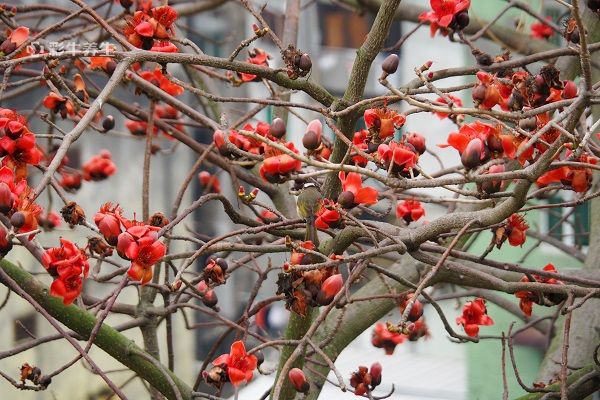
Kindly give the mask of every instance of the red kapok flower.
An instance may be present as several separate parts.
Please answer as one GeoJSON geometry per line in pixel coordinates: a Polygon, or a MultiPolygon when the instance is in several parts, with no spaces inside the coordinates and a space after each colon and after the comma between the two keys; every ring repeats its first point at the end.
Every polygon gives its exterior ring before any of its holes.
{"type": "MultiPolygon", "coordinates": [[[[515,296],[520,299],[519,305],[524,314],[531,317],[532,311],[533,303],[540,304],[545,304],[540,302],[543,298],[541,294],[528,291],[515,291],[515,296]]],[[[532,275],[535,282],[561,285],[564,283],[556,278],[536,275],[532,275]]],[[[543,271],[556,273],[557,271],[553,264],[549,263],[543,269],[543,271]]],[[[532,282],[527,276],[523,276],[520,282],[532,282]]],[[[545,295],[550,302],[553,302],[552,294],[545,295]]]]}
{"type": "Polygon", "coordinates": [[[61,247],[51,248],[45,251],[42,256],[42,262],[49,274],[55,278],[50,288],[51,295],[63,298],[63,303],[68,305],[72,303],[76,297],[78,297],[82,289],[82,280],[81,275],[87,276],[89,269],[89,264],[87,260],[87,256],[83,250],[78,248],[75,244],[65,239],[61,238],[61,247]]]}
{"type": "MultiPolygon", "coordinates": [[[[538,39],[547,39],[554,35],[554,30],[548,25],[542,22],[536,22],[531,25],[531,37],[538,39]]],[[[552,21],[552,18],[548,15],[545,20],[552,21]]]]}
{"type": "Polygon", "coordinates": [[[378,348],[384,348],[386,355],[392,355],[397,345],[402,343],[406,340],[406,336],[400,333],[394,332],[390,332],[387,328],[385,324],[381,323],[377,323],[373,331],[371,341],[373,345],[378,348]]]}
{"type": "Polygon", "coordinates": [[[139,72],[140,77],[157,86],[162,90],[173,96],[177,96],[182,94],[184,92],[184,88],[168,79],[163,73],[162,68],[158,67],[151,71],[143,71],[139,72]]]}
{"type": "Polygon", "coordinates": [[[336,208],[337,205],[332,201],[328,199],[324,199],[316,215],[315,226],[319,229],[324,229],[335,228],[339,223],[341,218],[341,214],[336,208]]]}
{"type": "Polygon", "coordinates": [[[398,170],[402,174],[408,174],[410,170],[416,166],[419,158],[419,153],[412,145],[391,141],[389,144],[383,143],[378,146],[377,155],[378,159],[383,165],[387,169],[390,163],[394,162],[394,170],[398,170]]]}
{"type": "Polygon", "coordinates": [[[136,47],[152,51],[163,51],[170,52],[177,51],[175,46],[168,40],[171,36],[172,32],[172,26],[177,17],[177,12],[171,6],[163,5],[165,6],[156,7],[148,11],[136,11],[132,17],[127,18],[123,32],[129,42],[136,47]]]}
{"type": "Polygon", "coordinates": [[[509,245],[514,246],[521,246],[525,243],[526,239],[526,232],[529,227],[522,216],[518,214],[512,214],[507,220],[506,233],[508,236],[509,245]]]}
{"type": "MultiPolygon", "coordinates": [[[[53,211],[44,215],[39,215],[37,219],[38,219],[38,224],[44,228],[44,229],[51,230],[61,225],[62,220],[59,214],[53,211]]],[[[1,234],[0,237],[1,240],[1,234]]]]}
{"type": "Polygon", "coordinates": [[[243,382],[249,383],[253,376],[253,372],[257,367],[257,357],[247,353],[244,343],[241,341],[236,341],[231,345],[230,354],[224,354],[216,358],[212,363],[215,366],[221,366],[225,368],[230,381],[234,386],[238,386],[243,382]]]}
{"type": "MultiPolygon", "coordinates": [[[[254,48],[253,50],[249,52],[249,56],[246,61],[246,62],[257,65],[261,66],[268,67],[268,60],[270,59],[270,55],[262,49],[258,48],[254,48]]],[[[246,73],[238,73],[239,76],[242,82],[250,82],[255,81],[258,79],[257,75],[246,73]]]]}
{"type": "MultiPolygon", "coordinates": [[[[459,107],[463,107],[463,104],[461,99],[460,98],[450,94],[446,95],[451,101],[452,99],[453,106],[459,107]]],[[[440,112],[435,112],[434,114],[440,119],[442,119],[446,118],[451,114],[440,112]]],[[[440,97],[436,99],[437,104],[438,103],[445,104],[448,104],[446,100],[440,97]]]]}
{"type": "Polygon", "coordinates": [[[479,71],[476,75],[480,83],[480,84],[473,88],[472,95],[473,100],[476,106],[483,109],[491,109],[496,105],[505,106],[505,101],[502,95],[502,89],[505,89],[496,79],[493,75],[483,71],[479,71]]]}
{"type": "Polygon", "coordinates": [[[468,25],[468,17],[467,15],[466,20],[456,21],[455,17],[460,14],[467,11],[470,6],[470,0],[430,0],[431,11],[423,12],[419,17],[419,21],[428,21],[430,24],[430,30],[432,38],[440,27],[443,35],[448,34],[448,28],[457,29],[461,29],[468,25]],[[456,22],[451,26],[452,21],[456,22]]]}
{"type": "MultiPolygon", "coordinates": [[[[563,166],[547,172],[538,178],[536,182],[539,187],[544,187],[552,183],[561,183],[568,186],[571,186],[572,190],[579,193],[584,193],[588,191],[591,185],[592,175],[592,168],[563,166]]],[[[594,165],[597,164],[598,159],[583,152],[577,160],[578,162],[590,164],[594,165]]],[[[572,153],[568,150],[567,157],[572,153]]]]}
{"type": "MultiPolygon", "coordinates": [[[[302,260],[306,254],[302,252],[296,251],[292,251],[290,259],[290,264],[293,265],[298,265],[302,264],[302,260]]],[[[313,242],[309,240],[310,241],[305,241],[300,244],[300,247],[310,250],[314,250],[315,246],[313,242]]]]}
{"type": "MultiPolygon", "coordinates": [[[[259,170],[260,175],[267,181],[273,183],[280,183],[286,180],[291,172],[300,171],[302,165],[301,161],[294,158],[288,154],[283,153],[278,150],[269,148],[265,154],[265,158],[259,170]]],[[[285,147],[297,154],[299,153],[292,142],[286,142],[285,147]]]]}
{"type": "Polygon", "coordinates": [[[370,370],[363,366],[359,366],[357,371],[352,373],[350,380],[350,385],[355,389],[354,392],[356,396],[362,396],[366,394],[372,390],[381,383],[382,367],[380,363],[375,363],[371,365],[370,370]]]}
{"type": "Polygon", "coordinates": [[[58,183],[66,190],[72,192],[79,190],[81,187],[83,178],[81,173],[77,171],[72,171],[61,170],[61,179],[58,183]]]}
{"type": "Polygon", "coordinates": [[[431,336],[427,325],[424,319],[425,318],[421,318],[416,321],[407,325],[407,337],[409,341],[418,341],[421,337],[425,337],[427,339],[431,336]]]}
{"type": "Polygon", "coordinates": [[[115,165],[112,160],[110,152],[106,150],[102,150],[99,154],[94,156],[87,162],[83,166],[83,178],[87,181],[93,180],[94,181],[99,181],[103,180],[107,178],[115,173],[117,169],[115,165]]]}
{"type": "Polygon", "coordinates": [[[466,303],[463,307],[462,316],[456,318],[456,323],[463,326],[465,332],[468,336],[473,337],[477,336],[479,332],[479,326],[481,325],[486,326],[493,325],[493,321],[487,314],[487,310],[485,304],[485,300],[482,298],[478,298],[466,303]]]}
{"type": "Polygon", "coordinates": [[[397,218],[402,218],[408,225],[408,223],[416,221],[425,215],[425,211],[422,206],[420,202],[415,200],[404,200],[397,203],[396,209],[396,214],[397,218]]]}
{"type": "Polygon", "coordinates": [[[398,129],[404,125],[406,118],[395,111],[387,108],[386,106],[382,108],[368,109],[364,112],[364,118],[365,124],[372,135],[377,137],[381,140],[394,135],[396,129],[398,129]]]}
{"type": "MultiPolygon", "coordinates": [[[[368,149],[368,139],[369,131],[363,128],[362,130],[355,132],[352,140],[354,147],[361,150],[366,152],[368,149]]],[[[366,158],[359,154],[354,154],[352,158],[353,163],[358,166],[365,167],[369,161],[366,158]]]]}
{"type": "Polygon", "coordinates": [[[113,206],[110,202],[105,204],[100,208],[99,212],[94,215],[94,221],[100,232],[108,243],[113,246],[117,245],[119,235],[121,234],[121,217],[122,209],[117,205],[113,206]]]}
{"type": "Polygon", "coordinates": [[[148,225],[133,225],[118,236],[117,247],[117,252],[121,257],[132,261],[132,264],[128,271],[128,275],[135,280],[139,280],[143,285],[150,281],[153,275],[152,266],[161,260],[167,251],[165,245],[157,240],[156,233],[160,228],[148,225]]]}
{"type": "Polygon", "coordinates": [[[363,187],[361,175],[359,173],[351,172],[346,176],[345,171],[340,171],[338,176],[342,184],[342,189],[344,191],[340,194],[340,198],[346,192],[352,193],[352,197],[351,201],[344,201],[344,203],[340,202],[340,205],[346,208],[351,208],[359,204],[369,205],[376,204],[377,202],[378,193],[376,189],[372,187],[363,187]]]}
{"type": "MultiPolygon", "coordinates": [[[[28,40],[29,36],[29,28],[24,26],[20,26],[15,29],[11,31],[7,38],[0,45],[0,51],[4,56],[13,52],[21,45],[28,40]]],[[[21,58],[33,54],[32,46],[27,46],[12,58],[21,58]]]]}
{"type": "Polygon", "coordinates": [[[207,192],[212,193],[220,193],[221,189],[220,188],[220,183],[218,178],[207,171],[201,171],[198,175],[198,177],[200,184],[207,192]]]}

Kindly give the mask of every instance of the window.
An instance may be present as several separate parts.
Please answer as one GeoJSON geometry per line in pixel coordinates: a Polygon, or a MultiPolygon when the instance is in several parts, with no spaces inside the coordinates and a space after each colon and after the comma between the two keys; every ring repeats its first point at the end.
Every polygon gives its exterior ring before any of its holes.
{"type": "MultiPolygon", "coordinates": [[[[325,4],[318,4],[319,22],[319,26],[322,36],[322,45],[328,47],[357,48],[361,46],[365,39],[374,20],[374,16],[370,13],[362,14],[333,5],[325,4]]],[[[383,48],[392,46],[400,39],[401,35],[400,23],[393,23],[383,48]]]]}

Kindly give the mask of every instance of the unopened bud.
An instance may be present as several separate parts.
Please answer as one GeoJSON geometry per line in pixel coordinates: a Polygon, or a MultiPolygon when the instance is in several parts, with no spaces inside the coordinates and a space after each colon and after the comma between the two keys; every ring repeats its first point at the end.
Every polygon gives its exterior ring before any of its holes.
{"type": "Polygon", "coordinates": [[[293,368],[289,371],[288,376],[290,381],[294,387],[296,391],[306,394],[310,388],[310,384],[307,382],[306,377],[302,370],[298,368],[293,368]]]}
{"type": "Polygon", "coordinates": [[[393,74],[397,71],[399,64],[399,58],[397,54],[391,54],[386,57],[382,64],[382,69],[385,73],[389,75],[393,74]]]}
{"type": "Polygon", "coordinates": [[[382,368],[381,363],[377,362],[373,364],[372,364],[370,368],[369,374],[371,375],[371,386],[374,387],[378,386],[381,382],[382,378],[382,368]]]}
{"type": "Polygon", "coordinates": [[[326,279],[322,284],[320,289],[317,295],[316,302],[321,305],[327,305],[331,303],[336,294],[340,291],[343,286],[343,279],[341,274],[335,274],[326,279]]]}

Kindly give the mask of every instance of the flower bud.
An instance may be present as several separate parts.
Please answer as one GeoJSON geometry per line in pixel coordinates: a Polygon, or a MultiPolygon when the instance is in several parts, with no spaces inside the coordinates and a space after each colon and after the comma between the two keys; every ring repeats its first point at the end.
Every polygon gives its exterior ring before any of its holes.
{"type": "Polygon", "coordinates": [[[426,150],[425,138],[420,134],[418,133],[413,132],[413,133],[408,134],[407,139],[406,139],[408,144],[412,145],[415,150],[420,154],[423,154],[426,150]]]}
{"type": "Polygon", "coordinates": [[[13,246],[11,241],[8,237],[8,233],[4,227],[0,226],[0,256],[4,257],[5,255],[9,253],[13,246]]]}
{"type": "Polygon", "coordinates": [[[11,211],[14,203],[12,192],[7,184],[1,181],[0,186],[0,213],[6,214],[11,211]]]}
{"type": "Polygon", "coordinates": [[[104,130],[104,132],[107,132],[113,129],[115,125],[115,121],[113,116],[111,115],[109,115],[105,117],[102,122],[102,126],[104,130]]]}
{"type": "Polygon", "coordinates": [[[208,307],[213,308],[217,305],[218,301],[218,299],[216,295],[213,290],[208,290],[202,298],[202,302],[208,307]]]}
{"type": "Polygon", "coordinates": [[[19,211],[13,214],[10,219],[10,222],[12,226],[18,229],[22,227],[25,223],[26,221],[26,217],[24,213],[19,211]]]}
{"type": "Polygon", "coordinates": [[[455,30],[461,30],[465,28],[469,25],[470,19],[468,13],[469,12],[465,10],[455,15],[450,25],[451,28],[455,30]]]}
{"type": "Polygon", "coordinates": [[[484,101],[486,97],[486,93],[487,89],[485,85],[481,84],[475,87],[472,91],[472,97],[475,103],[480,103],[484,101]]]}
{"type": "Polygon", "coordinates": [[[578,93],[577,87],[576,85],[573,81],[569,80],[564,82],[564,88],[562,94],[562,98],[565,99],[571,99],[576,97],[578,93]]]}
{"type": "Polygon", "coordinates": [[[330,304],[337,293],[342,289],[343,285],[343,279],[341,274],[335,274],[326,279],[322,284],[320,289],[317,295],[316,302],[321,305],[326,305],[330,304]]]}
{"type": "Polygon", "coordinates": [[[302,142],[304,147],[308,150],[315,150],[321,145],[321,141],[320,138],[316,132],[312,131],[308,131],[303,137],[302,142]]]}
{"type": "Polygon", "coordinates": [[[309,71],[312,67],[312,62],[309,55],[306,53],[304,53],[297,59],[296,66],[303,71],[309,71]]]}
{"type": "Polygon", "coordinates": [[[302,370],[298,368],[293,368],[289,371],[288,376],[290,381],[296,390],[296,391],[307,394],[311,385],[307,382],[306,377],[302,370]]]}
{"type": "Polygon", "coordinates": [[[480,138],[473,138],[468,144],[464,151],[461,155],[461,161],[464,166],[468,169],[472,169],[480,165],[481,165],[481,160],[485,158],[484,153],[484,144],[480,138]]]}
{"type": "Polygon", "coordinates": [[[381,382],[382,378],[382,367],[380,363],[376,362],[371,365],[369,373],[371,376],[371,386],[374,387],[378,386],[381,382]]]}
{"type": "Polygon", "coordinates": [[[418,300],[416,300],[413,304],[413,305],[408,315],[408,320],[412,322],[415,322],[420,319],[423,314],[423,304],[418,300]]]}
{"type": "Polygon", "coordinates": [[[386,57],[382,64],[382,69],[385,73],[389,75],[393,74],[397,71],[399,64],[399,58],[397,54],[391,54],[386,57]]]}
{"type": "Polygon", "coordinates": [[[213,136],[213,140],[220,154],[224,156],[229,156],[230,154],[225,141],[225,133],[221,130],[216,130],[213,136]]]}
{"type": "Polygon", "coordinates": [[[285,136],[286,132],[286,125],[283,119],[279,118],[275,118],[272,122],[270,126],[270,134],[274,137],[279,139],[285,136]]]}
{"type": "Polygon", "coordinates": [[[348,209],[352,208],[356,205],[355,201],[355,197],[353,193],[349,191],[343,191],[338,197],[338,204],[344,208],[348,209]]]}

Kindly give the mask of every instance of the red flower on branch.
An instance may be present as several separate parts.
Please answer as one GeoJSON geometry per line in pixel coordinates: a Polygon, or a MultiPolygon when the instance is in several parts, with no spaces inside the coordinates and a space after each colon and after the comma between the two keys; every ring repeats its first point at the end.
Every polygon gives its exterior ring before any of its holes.
{"type": "Polygon", "coordinates": [[[99,212],[94,215],[94,221],[100,232],[108,243],[113,246],[117,245],[118,238],[122,231],[121,227],[122,209],[117,205],[113,205],[109,202],[101,206],[99,212]]]}
{"type": "Polygon", "coordinates": [[[321,206],[316,215],[315,226],[320,229],[327,229],[334,228],[338,226],[341,218],[341,214],[337,209],[337,204],[329,199],[323,199],[321,206]]]}
{"type": "Polygon", "coordinates": [[[82,288],[82,278],[87,276],[89,269],[89,264],[87,260],[87,256],[83,250],[78,248],[75,244],[65,239],[61,238],[61,247],[51,248],[45,251],[42,256],[42,262],[49,274],[55,278],[50,288],[50,294],[59,297],[63,297],[63,304],[70,304],[80,295],[82,288]]]}
{"type": "Polygon", "coordinates": [[[139,76],[158,87],[162,90],[169,94],[173,96],[177,96],[181,95],[184,91],[183,87],[173,82],[169,79],[163,74],[162,68],[158,67],[151,71],[140,71],[139,76]]]}
{"type": "Polygon", "coordinates": [[[0,211],[6,214],[18,206],[18,204],[21,194],[27,190],[27,181],[24,179],[17,180],[14,173],[10,168],[4,166],[0,168],[0,211]]]}
{"type": "Polygon", "coordinates": [[[448,34],[448,30],[451,29],[457,30],[466,27],[469,23],[467,11],[470,6],[470,0],[430,0],[431,11],[425,12],[419,15],[419,21],[426,21],[430,23],[430,31],[432,38],[439,28],[444,36],[448,34]]]}
{"type": "Polygon", "coordinates": [[[29,131],[25,118],[14,111],[9,109],[0,108],[0,130],[3,134],[0,139],[0,157],[5,157],[2,161],[2,165],[14,168],[17,178],[24,178],[27,176],[26,165],[38,165],[43,157],[43,153],[36,144],[36,140],[34,134],[29,131]]]}
{"type": "Polygon", "coordinates": [[[81,188],[83,177],[81,173],[77,171],[71,171],[73,172],[62,170],[61,173],[61,179],[58,183],[66,190],[72,192],[79,190],[81,188]]]}
{"type": "Polygon", "coordinates": [[[166,252],[166,246],[157,240],[156,233],[160,228],[158,227],[132,222],[134,225],[128,227],[126,231],[122,233],[118,236],[117,247],[117,251],[120,256],[125,259],[131,260],[132,264],[128,271],[128,274],[132,279],[140,281],[143,286],[150,281],[153,274],[152,267],[163,258],[166,252]]]}
{"type": "Polygon", "coordinates": [[[511,88],[497,81],[496,77],[493,75],[483,71],[479,71],[476,75],[480,83],[480,84],[473,88],[472,95],[473,100],[476,106],[482,109],[490,110],[496,105],[500,105],[503,109],[507,109],[507,100],[511,93],[511,88]]]}
{"type": "Polygon", "coordinates": [[[479,332],[479,325],[486,326],[493,325],[493,321],[487,314],[487,310],[485,304],[485,300],[482,298],[478,298],[466,303],[463,307],[462,316],[456,318],[456,323],[463,326],[465,332],[468,336],[473,337],[477,336],[479,332]]]}
{"type": "MultiPolygon", "coordinates": [[[[305,253],[293,250],[291,254],[290,261],[290,265],[301,265],[303,259],[306,255],[306,253],[305,253]]],[[[310,250],[314,250],[315,246],[313,242],[309,240],[310,241],[305,241],[300,244],[300,247],[306,249],[310,250]]]]}
{"type": "MultiPolygon", "coordinates": [[[[28,27],[23,26],[19,26],[10,32],[8,36],[0,45],[0,54],[7,55],[12,53],[21,45],[28,40],[30,31],[28,27]]],[[[12,58],[15,59],[25,57],[33,54],[34,52],[32,46],[27,46],[19,52],[20,53],[12,58]]]]}
{"type": "Polygon", "coordinates": [[[45,107],[53,112],[51,113],[60,114],[63,119],[67,117],[67,115],[71,117],[75,115],[75,108],[71,100],[56,93],[52,91],[44,98],[43,103],[44,107],[45,107]]]}
{"type": "MultiPolygon", "coordinates": [[[[539,187],[544,187],[552,183],[561,183],[572,188],[573,191],[580,193],[584,193],[588,191],[592,182],[592,168],[563,166],[549,171],[538,178],[536,182],[539,187]]],[[[597,158],[590,156],[584,152],[577,161],[583,163],[596,165],[598,161],[597,158]]],[[[569,150],[566,155],[567,159],[571,153],[569,150]]]]}
{"type": "Polygon", "coordinates": [[[389,165],[392,161],[394,164],[393,171],[399,172],[404,176],[410,176],[410,170],[414,168],[418,163],[419,155],[418,151],[412,145],[393,141],[388,144],[383,143],[378,146],[377,155],[378,159],[386,169],[389,168],[389,165]]]}
{"type": "Polygon", "coordinates": [[[420,202],[415,200],[404,200],[397,203],[396,209],[396,214],[397,218],[402,218],[408,225],[408,223],[416,221],[425,215],[425,211],[422,206],[420,202]]]}
{"type": "Polygon", "coordinates": [[[243,382],[249,383],[253,376],[253,372],[257,367],[258,360],[256,356],[247,353],[244,343],[241,341],[236,341],[231,345],[230,354],[224,354],[216,358],[212,363],[215,366],[219,366],[225,369],[230,382],[235,386],[239,386],[243,382]]]}
{"type": "MultiPolygon", "coordinates": [[[[246,60],[246,62],[257,65],[267,67],[269,66],[268,61],[271,58],[269,54],[263,50],[259,48],[255,48],[249,52],[249,56],[246,60]]],[[[246,82],[259,81],[258,76],[253,74],[239,72],[238,75],[242,82],[246,82]]]]}
{"type": "Polygon", "coordinates": [[[359,173],[351,172],[346,176],[345,171],[340,171],[338,176],[341,182],[343,191],[338,198],[338,203],[345,208],[351,208],[360,204],[369,205],[376,204],[377,202],[378,193],[376,189],[372,187],[363,187],[361,175],[359,173]]]}
{"type": "Polygon", "coordinates": [[[362,396],[366,394],[372,390],[381,383],[381,378],[382,368],[380,363],[375,363],[371,365],[370,370],[363,366],[358,366],[358,371],[352,373],[350,380],[350,385],[355,389],[354,392],[356,396],[362,396]]]}
{"type": "MultiPolygon", "coordinates": [[[[452,101],[454,107],[463,107],[463,105],[462,100],[458,97],[447,93],[447,97],[452,101]]],[[[450,114],[448,113],[438,112],[433,113],[440,119],[444,119],[448,117],[450,114]]],[[[440,97],[436,99],[436,103],[440,103],[445,105],[448,104],[446,100],[444,98],[440,97]]]]}
{"type": "Polygon", "coordinates": [[[371,135],[381,140],[394,135],[395,131],[404,125],[406,121],[405,117],[397,112],[386,107],[381,108],[367,109],[364,113],[364,118],[365,124],[371,135]]]}
{"type": "MultiPolygon", "coordinates": [[[[260,175],[267,181],[273,183],[280,183],[288,179],[290,173],[300,171],[302,165],[301,161],[294,158],[290,155],[273,148],[268,148],[265,154],[265,158],[259,170],[260,175]]],[[[284,146],[294,153],[299,154],[299,153],[292,142],[287,142],[284,146]]]]}
{"type": "Polygon", "coordinates": [[[129,42],[136,47],[146,50],[162,52],[176,52],[177,48],[169,40],[173,32],[172,26],[177,18],[177,12],[171,7],[167,5],[153,8],[149,12],[141,11],[136,11],[133,16],[126,19],[126,23],[123,32],[129,42]]]}
{"type": "MultiPolygon", "coordinates": [[[[548,39],[554,35],[554,30],[548,25],[542,22],[536,22],[531,25],[531,37],[538,39],[548,39]]],[[[552,18],[548,15],[545,20],[552,21],[552,18]]]]}
{"type": "MultiPolygon", "coordinates": [[[[362,130],[355,132],[352,140],[354,147],[362,151],[367,152],[368,150],[368,139],[369,131],[363,128],[362,130]]],[[[369,161],[366,158],[359,154],[354,154],[352,158],[353,163],[358,166],[365,167],[369,161]]]]}
{"type": "Polygon", "coordinates": [[[87,181],[93,180],[94,181],[100,181],[105,179],[114,174],[118,170],[112,160],[110,152],[106,150],[102,150],[99,154],[94,156],[87,162],[83,166],[83,178],[87,181]]]}
{"type": "Polygon", "coordinates": [[[518,214],[512,214],[507,220],[506,232],[507,232],[509,244],[512,246],[522,246],[526,239],[526,232],[529,227],[522,216],[518,214]]]}
{"type": "MultiPolygon", "coordinates": [[[[528,316],[532,314],[533,303],[540,304],[544,304],[544,296],[551,303],[555,304],[561,300],[558,298],[554,298],[552,294],[544,295],[540,293],[536,293],[529,291],[515,291],[515,296],[520,299],[519,305],[524,314],[528,316]]],[[[532,275],[534,282],[556,285],[561,285],[564,283],[556,278],[539,276],[540,275],[532,275]]],[[[553,264],[549,263],[543,269],[543,271],[556,273],[557,271],[553,264]]],[[[532,281],[526,276],[523,276],[520,281],[526,283],[532,281]]]]}
{"type": "Polygon", "coordinates": [[[386,355],[392,355],[397,345],[402,343],[406,340],[406,336],[400,333],[394,332],[389,331],[385,324],[381,323],[377,323],[373,331],[372,336],[371,342],[374,347],[381,348],[385,350],[386,355]]]}
{"type": "Polygon", "coordinates": [[[201,171],[198,175],[198,177],[200,184],[204,190],[210,193],[220,193],[221,191],[219,179],[215,176],[211,174],[207,171],[201,171]]]}

